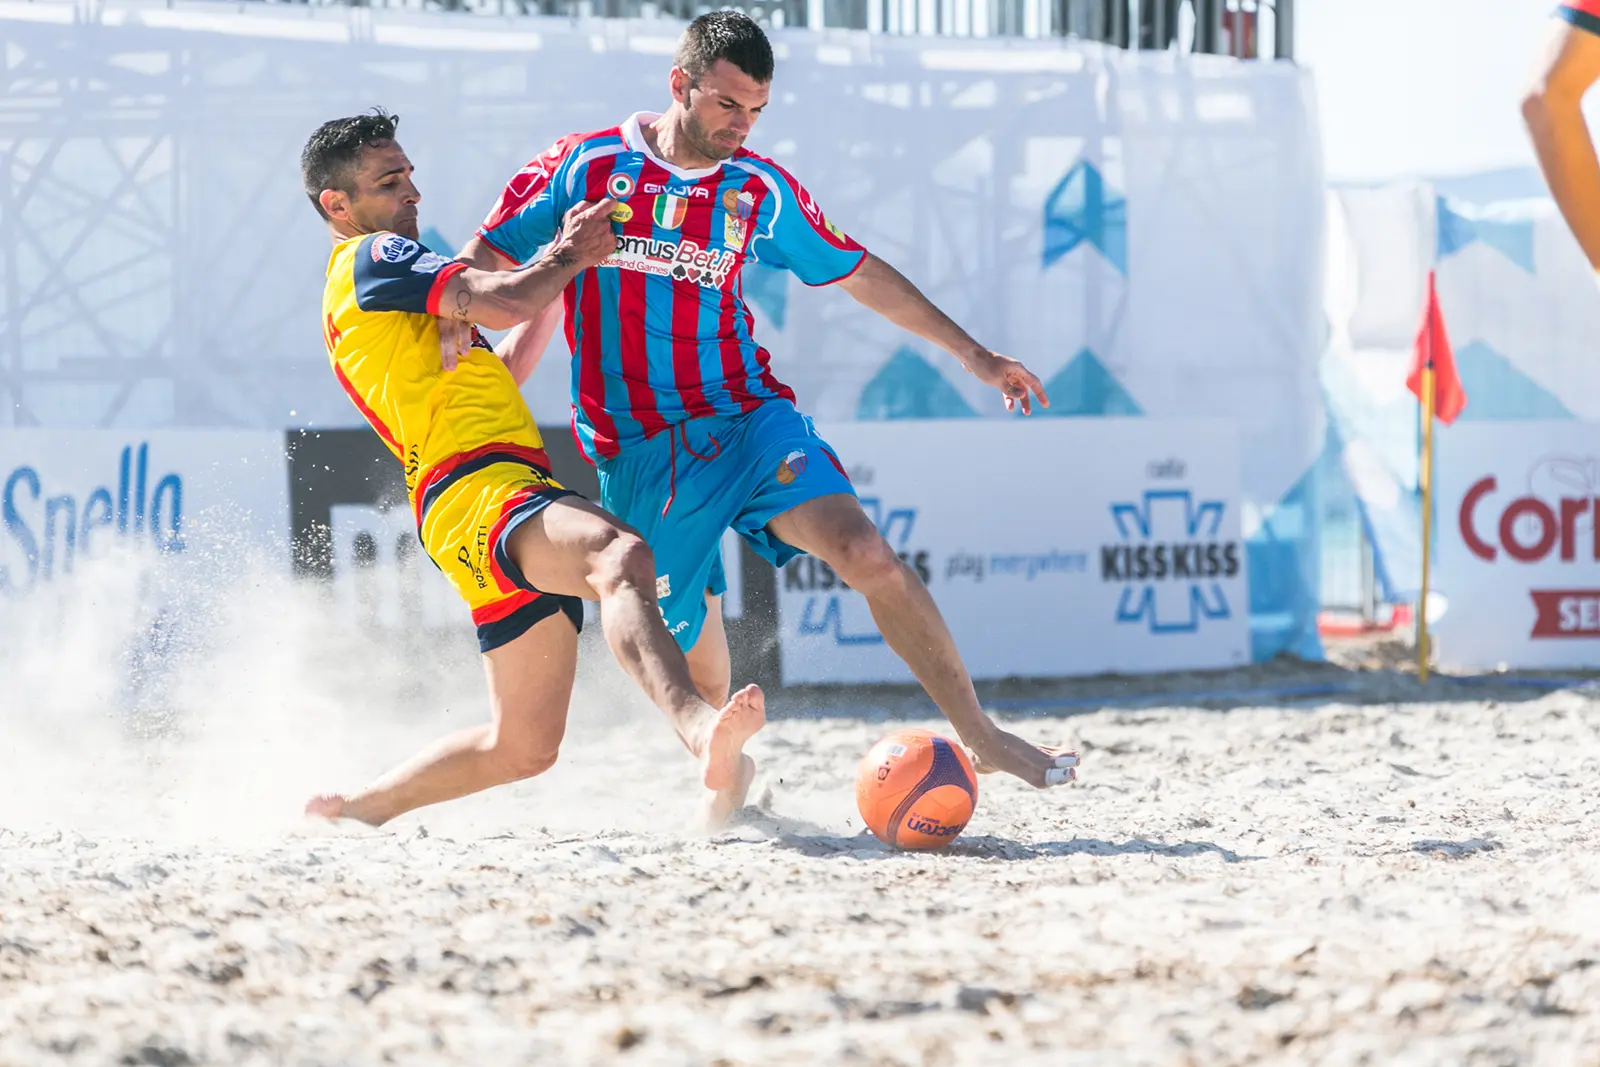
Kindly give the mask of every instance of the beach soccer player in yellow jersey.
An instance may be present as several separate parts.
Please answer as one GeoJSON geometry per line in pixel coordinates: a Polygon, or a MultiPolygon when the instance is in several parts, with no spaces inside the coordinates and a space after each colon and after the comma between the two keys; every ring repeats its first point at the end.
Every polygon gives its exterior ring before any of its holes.
{"type": "Polygon", "coordinates": [[[554,253],[523,273],[484,273],[430,252],[419,245],[414,169],[395,137],[395,118],[381,112],[326,122],[310,137],[301,157],[305,190],[332,234],[321,320],[334,374],[352,401],[403,464],[407,491],[425,550],[471,607],[489,684],[492,722],[452,733],[355,795],[321,794],[306,805],[307,814],[380,824],[410,810],[539,774],[555,763],[575,674],[582,597],[600,601],[605,637],[623,667],[671,720],[687,748],[702,761],[709,823],[721,823],[742,802],[754,769],[742,746],[765,722],[762,693],[748,686],[719,709],[703,701],[659,611],[653,554],[636,532],[552,479],[538,431],[508,368],[476,331],[465,353],[443,353],[436,315],[500,330],[536,318],[575,276],[615,251],[610,200],[578,204],[566,213],[554,253]]]}
{"type": "Polygon", "coordinates": [[[1522,110],[1545,180],[1566,222],[1592,267],[1600,274],[1600,160],[1581,109],[1582,98],[1600,77],[1600,0],[1568,0],[1557,7],[1555,22],[1532,89],[1525,97],[1522,110]]]}

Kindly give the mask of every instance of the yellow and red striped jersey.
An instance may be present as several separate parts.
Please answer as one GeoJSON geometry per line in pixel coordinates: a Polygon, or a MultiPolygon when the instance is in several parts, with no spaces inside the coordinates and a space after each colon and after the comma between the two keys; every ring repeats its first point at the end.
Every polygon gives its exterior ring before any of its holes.
{"type": "Polygon", "coordinates": [[[420,521],[424,499],[453,474],[462,475],[477,462],[520,459],[549,472],[539,432],[510,372],[475,328],[472,347],[452,372],[442,370],[436,314],[445,283],[466,266],[424,249],[419,243],[395,233],[377,233],[347,239],[335,246],[328,265],[322,310],[325,340],[335,376],[354,404],[403,464],[408,494],[420,521]]]}

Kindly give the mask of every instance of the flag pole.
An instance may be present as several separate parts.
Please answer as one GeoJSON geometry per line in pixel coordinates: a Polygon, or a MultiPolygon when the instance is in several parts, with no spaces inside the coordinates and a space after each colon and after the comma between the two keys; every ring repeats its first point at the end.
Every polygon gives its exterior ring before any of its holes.
{"type": "Polygon", "coordinates": [[[1435,407],[1435,373],[1431,351],[1421,374],[1421,400],[1423,427],[1423,438],[1419,477],[1422,514],[1422,563],[1421,596],[1418,613],[1418,634],[1417,647],[1419,681],[1426,683],[1429,677],[1430,643],[1428,624],[1428,601],[1430,582],[1433,452],[1433,430],[1435,407]]]}

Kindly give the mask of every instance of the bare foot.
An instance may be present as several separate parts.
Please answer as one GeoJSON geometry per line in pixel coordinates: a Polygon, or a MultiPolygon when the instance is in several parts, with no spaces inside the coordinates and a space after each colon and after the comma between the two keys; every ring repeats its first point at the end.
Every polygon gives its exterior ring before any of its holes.
{"type": "Polygon", "coordinates": [[[331,820],[348,819],[376,826],[380,823],[357,812],[354,803],[341,794],[320,794],[310,799],[305,806],[304,812],[308,816],[325,818],[331,820]]]}
{"type": "Polygon", "coordinates": [[[737,780],[731,788],[715,791],[707,799],[704,809],[704,824],[706,829],[713,831],[723,828],[735,812],[743,806],[756,774],[756,763],[750,756],[740,753],[740,766],[737,780]]]}
{"type": "Polygon", "coordinates": [[[304,813],[309,816],[331,819],[337,819],[343,816],[345,804],[344,796],[337,794],[320,794],[311,798],[305,805],[304,813]]]}
{"type": "MultiPolygon", "coordinates": [[[[735,694],[720,712],[712,725],[702,760],[704,786],[718,793],[738,789],[746,774],[745,763],[750,763],[749,773],[753,775],[753,761],[741,760],[743,744],[765,725],[764,695],[757,685],[749,685],[735,694]]],[[[749,789],[747,780],[742,788],[749,789]]]]}

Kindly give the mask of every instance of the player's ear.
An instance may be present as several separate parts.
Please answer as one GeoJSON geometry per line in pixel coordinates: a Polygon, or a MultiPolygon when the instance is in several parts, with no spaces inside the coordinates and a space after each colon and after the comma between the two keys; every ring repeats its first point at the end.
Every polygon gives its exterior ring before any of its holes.
{"type": "Polygon", "coordinates": [[[323,210],[330,218],[341,221],[349,220],[350,207],[348,194],[341,190],[331,189],[324,189],[319,195],[319,202],[323,210]]]}
{"type": "Polygon", "coordinates": [[[686,108],[691,104],[689,100],[691,80],[687,72],[681,67],[674,65],[669,74],[669,89],[674,100],[686,108]]]}

